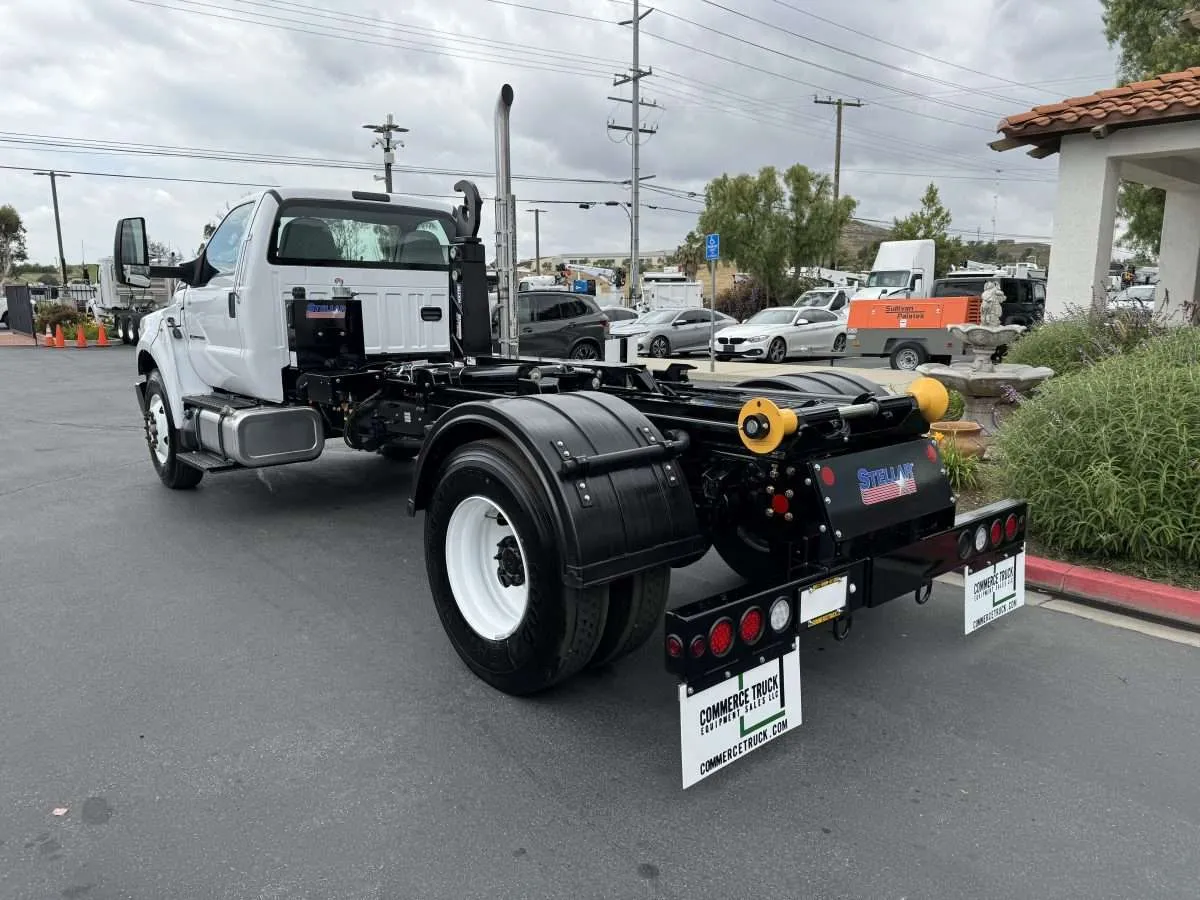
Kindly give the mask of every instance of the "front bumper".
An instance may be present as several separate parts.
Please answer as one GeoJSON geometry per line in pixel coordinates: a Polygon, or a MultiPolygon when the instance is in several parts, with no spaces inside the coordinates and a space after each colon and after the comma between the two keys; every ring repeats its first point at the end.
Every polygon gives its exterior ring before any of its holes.
{"type": "Polygon", "coordinates": [[[771,338],[762,341],[752,342],[745,342],[738,344],[724,344],[719,339],[710,345],[715,356],[722,358],[745,358],[760,359],[766,357],[771,338]]]}

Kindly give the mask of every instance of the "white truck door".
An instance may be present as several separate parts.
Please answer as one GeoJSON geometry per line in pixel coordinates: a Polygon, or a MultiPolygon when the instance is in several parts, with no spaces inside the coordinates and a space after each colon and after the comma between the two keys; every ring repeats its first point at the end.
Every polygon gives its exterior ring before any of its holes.
{"type": "Polygon", "coordinates": [[[239,320],[237,270],[242,247],[248,232],[255,204],[253,200],[236,207],[228,213],[211,237],[205,249],[205,260],[218,272],[202,287],[189,287],[184,296],[183,322],[187,339],[189,357],[196,371],[206,383],[214,387],[237,392],[246,392],[245,373],[245,356],[239,320]]]}

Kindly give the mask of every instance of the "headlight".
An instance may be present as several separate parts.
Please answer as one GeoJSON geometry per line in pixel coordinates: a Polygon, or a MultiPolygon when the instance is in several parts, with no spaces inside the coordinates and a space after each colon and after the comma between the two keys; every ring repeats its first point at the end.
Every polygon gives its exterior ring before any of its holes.
{"type": "Polygon", "coordinates": [[[766,340],[770,335],[759,334],[761,335],[749,336],[744,339],[748,342],[758,342],[766,340]]]}

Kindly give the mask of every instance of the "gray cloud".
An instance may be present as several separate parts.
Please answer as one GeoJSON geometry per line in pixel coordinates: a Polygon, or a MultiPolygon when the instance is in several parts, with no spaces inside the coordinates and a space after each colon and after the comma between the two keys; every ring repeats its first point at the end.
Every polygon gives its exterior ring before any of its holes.
{"type": "MultiPolygon", "coordinates": [[[[513,160],[517,174],[618,181],[629,177],[629,145],[609,139],[607,121],[628,123],[629,105],[605,99],[630,93],[611,85],[613,73],[629,66],[629,30],[589,20],[627,18],[630,5],[609,0],[512,0],[542,12],[481,0],[391,3],[315,0],[152,0],[172,10],[125,0],[43,0],[2,6],[0,135],[29,134],[378,163],[363,125],[392,112],[409,132],[398,165],[486,173],[493,165],[492,109],[501,83],[515,87],[513,160]]],[[[695,0],[666,0],[645,21],[641,64],[654,68],[643,92],[661,105],[643,116],[659,130],[642,148],[643,172],[657,176],[643,193],[642,234],[643,247],[673,247],[693,224],[700,205],[654,188],[699,191],[714,176],[800,162],[825,171],[833,164],[833,109],[813,104],[814,92],[863,99],[868,105],[846,111],[842,191],[856,197],[863,218],[885,220],[913,209],[928,181],[937,181],[958,228],[990,234],[993,214],[1001,234],[1049,235],[1057,164],[988,150],[999,117],[1111,84],[1116,57],[1104,42],[1096,0],[930,0],[920,5],[889,0],[721,0],[722,5],[796,33],[789,35],[695,0]],[[788,8],[787,3],[847,27],[841,28],[788,8]],[[859,29],[900,46],[888,46],[846,29],[859,29]]],[[[155,235],[187,251],[198,243],[201,227],[249,188],[232,185],[108,178],[78,174],[60,186],[66,253],[92,260],[107,252],[118,215],[145,214],[155,235]]],[[[0,164],[181,179],[345,187],[371,187],[373,172],[94,152],[16,144],[0,140],[0,164]]],[[[628,200],[626,186],[518,181],[521,253],[533,252],[531,205],[542,204],[542,251],[617,251],[628,245],[628,219],[617,208],[578,209],[578,201],[628,200]]],[[[14,203],[27,221],[31,256],[50,263],[55,239],[46,178],[0,169],[0,203],[14,203]]],[[[449,205],[455,176],[399,171],[396,189],[449,205]]],[[[477,178],[487,197],[495,188],[487,176],[477,178]]],[[[485,208],[484,235],[492,232],[490,205],[485,208]]]]}

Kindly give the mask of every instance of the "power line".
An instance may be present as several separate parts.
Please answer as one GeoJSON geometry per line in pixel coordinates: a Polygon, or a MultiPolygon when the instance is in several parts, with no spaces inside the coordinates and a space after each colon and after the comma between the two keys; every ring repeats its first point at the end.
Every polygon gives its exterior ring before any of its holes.
{"type": "MultiPolygon", "coordinates": [[[[261,13],[251,13],[259,19],[249,19],[232,16],[225,16],[206,10],[217,9],[228,11],[227,8],[207,4],[197,3],[192,0],[179,0],[179,2],[187,2],[194,6],[201,6],[201,10],[173,7],[147,0],[129,0],[139,4],[219,19],[223,19],[271,28],[371,45],[389,47],[401,47],[458,58],[467,58],[475,61],[494,62],[501,61],[520,66],[522,63],[513,63],[511,57],[495,58],[487,58],[480,54],[465,55],[451,52],[445,48],[414,45],[412,41],[382,41],[359,36],[364,33],[343,28],[335,29],[347,34],[334,33],[326,26],[320,26],[323,30],[316,31],[295,26],[276,16],[267,16],[261,13]]],[[[589,69],[585,70],[548,64],[534,66],[535,69],[545,71],[555,71],[582,77],[598,77],[606,72],[601,69],[589,69]]],[[[795,79],[735,60],[717,55],[718,58],[774,76],[795,82],[795,79]]],[[[557,13],[562,12],[516,3],[510,3],[506,0],[501,4],[546,12],[557,13]]],[[[713,104],[705,102],[703,98],[697,98],[689,95],[686,101],[691,105],[714,108],[713,104]]],[[[690,79],[670,73],[662,72],[665,77],[674,77],[689,84],[704,85],[705,83],[695,79],[690,79]]],[[[903,111],[907,114],[924,115],[944,123],[944,118],[913,111],[903,111]]],[[[369,19],[371,18],[357,15],[357,19],[388,25],[387,20],[369,19]]],[[[904,140],[887,134],[889,145],[895,146],[904,140]]],[[[946,152],[941,148],[930,147],[930,152],[944,158],[946,152]]],[[[298,9],[309,10],[306,14],[313,15],[311,9],[301,4],[292,3],[288,5],[298,9]]],[[[663,38],[670,43],[675,43],[688,49],[694,49],[689,45],[663,38]]],[[[321,17],[338,20],[337,14],[329,14],[321,17]]],[[[456,40],[473,40],[463,38],[445,33],[456,40]]],[[[708,85],[709,90],[723,90],[716,86],[708,85]]],[[[422,29],[427,32],[438,33],[435,29],[422,29]]],[[[978,165],[978,161],[970,160],[972,166],[978,165]]],[[[288,0],[274,0],[278,3],[284,3],[288,0]]],[[[500,4],[503,0],[489,0],[500,4]]],[[[605,61],[597,60],[602,66],[605,61]]],[[[243,0],[243,2],[252,2],[252,0],[243,0]]],[[[393,25],[392,27],[410,27],[393,25]]],[[[573,57],[580,60],[585,58],[573,57]]],[[[572,13],[572,17],[579,17],[572,13]]]]}
{"type": "MultiPolygon", "coordinates": [[[[56,152],[70,152],[195,159],[253,164],[359,170],[375,170],[377,165],[364,161],[267,154],[172,145],[161,145],[9,132],[0,132],[0,144],[11,144],[56,152]]],[[[448,169],[414,166],[393,166],[398,171],[421,175],[440,175],[450,177],[493,177],[495,173],[460,169],[448,169]]],[[[513,179],[533,182],[617,185],[624,183],[619,179],[580,178],[513,174],[513,179]]]]}
{"type": "MultiPolygon", "coordinates": [[[[729,7],[711,0],[699,0],[703,4],[723,11],[784,34],[788,36],[858,60],[883,67],[910,76],[948,87],[962,88],[962,85],[870,57],[808,36],[729,7]]],[[[887,85],[882,85],[871,79],[855,75],[817,63],[809,62],[811,66],[886,89],[891,89],[901,93],[912,93],[887,85]]],[[[1022,105],[1022,101],[980,90],[978,94],[1016,105],[1022,105]]],[[[991,112],[954,104],[944,104],[960,109],[992,115],[991,112]]]]}
{"type": "MultiPolygon", "coordinates": [[[[909,45],[899,44],[858,29],[845,25],[802,8],[784,0],[771,0],[776,4],[808,17],[846,31],[850,33],[903,51],[909,55],[913,55],[970,73],[995,80],[1016,87],[1034,87],[1032,84],[1019,82],[959,64],[924,52],[909,45]]],[[[974,92],[979,89],[960,87],[965,92],[974,92]]]]}
{"type": "MultiPolygon", "coordinates": [[[[260,182],[202,178],[194,178],[85,170],[73,170],[55,169],[56,177],[79,176],[102,177],[126,180],[223,186],[267,188],[281,188],[278,182],[260,182]]],[[[534,204],[574,206],[586,206],[603,205],[609,201],[590,199],[531,199],[523,202],[534,204]]],[[[452,193],[437,194],[433,193],[403,192],[400,196],[431,199],[461,200],[461,195],[452,193]]],[[[43,170],[33,167],[0,164],[0,170],[28,172],[35,174],[48,174],[43,170]]],[[[662,211],[694,215],[695,211],[665,206],[650,205],[646,208],[662,211]]],[[[495,198],[481,194],[481,199],[490,200],[495,198]]]]}

